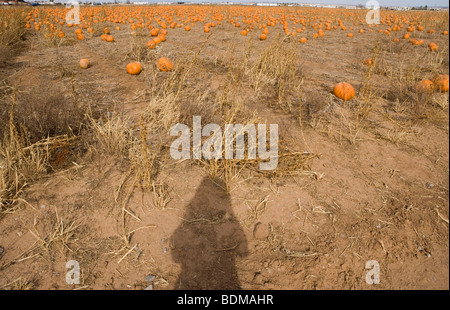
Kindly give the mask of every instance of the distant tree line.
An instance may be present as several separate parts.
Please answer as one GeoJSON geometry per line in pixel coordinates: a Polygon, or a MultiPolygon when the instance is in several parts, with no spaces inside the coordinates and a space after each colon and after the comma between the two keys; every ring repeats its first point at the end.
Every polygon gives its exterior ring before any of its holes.
{"type": "Polygon", "coordinates": [[[428,6],[426,4],[425,6],[413,7],[412,6],[411,10],[428,10],[428,6]]]}

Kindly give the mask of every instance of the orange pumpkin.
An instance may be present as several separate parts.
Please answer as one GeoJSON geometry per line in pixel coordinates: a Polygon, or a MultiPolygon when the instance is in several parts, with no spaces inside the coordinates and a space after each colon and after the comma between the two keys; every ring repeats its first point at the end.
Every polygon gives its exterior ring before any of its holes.
{"type": "Polygon", "coordinates": [[[164,34],[160,33],[157,37],[159,38],[161,42],[167,41],[166,40],[166,36],[164,34]]]}
{"type": "Polygon", "coordinates": [[[449,92],[449,75],[438,75],[433,79],[433,83],[437,91],[442,92],[449,92]]]}
{"type": "Polygon", "coordinates": [[[81,59],[79,63],[79,65],[82,69],[86,69],[90,67],[90,61],[87,59],[81,59]]]}
{"type": "Polygon", "coordinates": [[[264,33],[260,35],[260,40],[266,40],[267,36],[265,33],[264,33]]]}
{"type": "Polygon", "coordinates": [[[133,63],[129,63],[126,68],[127,72],[132,75],[138,75],[142,70],[142,64],[138,62],[131,62],[133,63]]]}
{"type": "Polygon", "coordinates": [[[154,40],[151,40],[147,42],[146,45],[149,49],[154,49],[156,46],[156,44],[154,40]]]}
{"type": "Polygon", "coordinates": [[[158,60],[158,66],[160,70],[165,72],[170,71],[174,68],[174,66],[172,62],[165,57],[163,57],[158,60]]]}
{"type": "Polygon", "coordinates": [[[307,41],[308,40],[304,37],[302,37],[299,42],[302,43],[306,43],[307,41]]]}
{"type": "Polygon", "coordinates": [[[416,84],[416,92],[419,93],[432,93],[434,90],[434,84],[432,81],[428,80],[423,80],[416,84]]]}
{"type": "Polygon", "coordinates": [[[364,65],[368,66],[372,66],[373,64],[373,60],[371,58],[367,58],[366,60],[365,58],[364,65]]]}
{"type": "Polygon", "coordinates": [[[159,29],[157,28],[155,28],[151,30],[150,33],[152,36],[157,36],[159,32],[159,29]]]}
{"type": "Polygon", "coordinates": [[[108,35],[105,37],[105,41],[110,42],[114,42],[114,37],[112,35],[108,35]]]}
{"type": "Polygon", "coordinates": [[[430,43],[429,46],[430,51],[437,51],[438,49],[438,48],[437,44],[433,43],[430,43]]]}
{"type": "Polygon", "coordinates": [[[153,38],[153,41],[157,44],[161,43],[161,39],[158,35],[157,37],[153,38]]]}
{"type": "Polygon", "coordinates": [[[347,101],[353,99],[355,95],[355,91],[352,85],[348,83],[344,82],[340,82],[342,83],[339,83],[334,86],[333,93],[336,97],[345,101],[347,101]]]}

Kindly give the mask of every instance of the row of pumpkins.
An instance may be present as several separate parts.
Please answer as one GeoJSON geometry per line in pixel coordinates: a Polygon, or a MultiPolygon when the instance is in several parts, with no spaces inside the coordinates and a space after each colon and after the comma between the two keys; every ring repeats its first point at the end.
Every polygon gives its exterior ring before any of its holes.
{"type": "MultiPolygon", "coordinates": [[[[435,91],[442,92],[449,92],[449,75],[438,75],[432,80],[423,80],[416,84],[416,92],[420,94],[429,94],[435,91]]],[[[352,100],[355,96],[355,90],[353,86],[346,82],[342,82],[335,85],[333,89],[333,94],[338,98],[345,101],[352,100]]],[[[165,72],[174,70],[174,65],[167,57],[163,57],[158,59],[157,63],[159,70],[165,72]]],[[[126,67],[127,72],[132,75],[137,75],[141,73],[143,69],[141,62],[131,62],[126,67]]],[[[90,66],[90,61],[87,59],[81,59],[79,64],[82,69],[88,69],[90,66]]],[[[370,66],[372,63],[371,59],[366,59],[365,64],[370,66]]]]}
{"type": "MultiPolygon", "coordinates": [[[[432,80],[425,79],[417,83],[415,89],[416,93],[421,94],[430,94],[436,91],[442,93],[449,92],[449,75],[438,75],[432,80]]],[[[342,82],[335,85],[333,89],[333,93],[336,97],[345,101],[349,101],[355,97],[355,91],[354,87],[350,84],[345,82],[342,82]]]]}
{"type": "MultiPolygon", "coordinates": [[[[85,29],[92,34],[94,25],[106,22],[119,24],[128,24],[133,32],[138,28],[147,28],[152,31],[156,22],[156,27],[164,30],[168,28],[183,28],[188,31],[196,24],[202,24],[204,32],[208,33],[212,27],[227,22],[240,31],[241,35],[245,36],[252,31],[261,31],[258,35],[260,40],[267,40],[269,28],[280,24],[287,35],[296,36],[308,28],[314,31],[313,38],[325,36],[325,31],[339,30],[348,31],[357,31],[357,33],[372,32],[376,30],[383,34],[390,35],[395,32],[406,30],[405,39],[415,32],[419,33],[426,32],[433,34],[437,30],[448,36],[447,26],[448,16],[437,13],[412,12],[408,13],[400,12],[390,13],[383,11],[380,25],[367,25],[365,18],[366,10],[321,9],[301,8],[267,8],[232,6],[228,7],[210,6],[201,7],[195,6],[176,6],[138,7],[114,7],[80,8],[80,24],[66,23],[67,10],[49,8],[41,9],[37,8],[27,13],[25,17],[27,28],[32,28],[32,22],[37,31],[44,25],[49,29],[49,35],[65,36],[64,32],[57,27],[64,26],[77,28],[77,38],[83,40],[84,34],[79,31],[85,29]],[[385,28],[380,30],[380,26],[385,28]]],[[[420,38],[411,42],[415,45],[421,45],[420,38]]],[[[299,42],[306,43],[307,39],[303,37],[299,42]]],[[[346,35],[351,38],[355,35],[351,32],[346,35]]],[[[399,42],[399,38],[395,38],[394,42],[399,42]]]]}
{"type": "MultiPolygon", "coordinates": [[[[163,72],[171,71],[175,68],[174,67],[173,63],[168,59],[169,58],[163,57],[159,59],[158,58],[157,64],[160,71],[165,71],[163,72]]],[[[138,75],[142,72],[143,68],[142,64],[139,62],[131,62],[126,66],[126,70],[128,74],[134,75],[138,75]]],[[[84,58],[79,61],[79,65],[81,69],[86,69],[90,68],[91,65],[89,59],[84,58]]]]}

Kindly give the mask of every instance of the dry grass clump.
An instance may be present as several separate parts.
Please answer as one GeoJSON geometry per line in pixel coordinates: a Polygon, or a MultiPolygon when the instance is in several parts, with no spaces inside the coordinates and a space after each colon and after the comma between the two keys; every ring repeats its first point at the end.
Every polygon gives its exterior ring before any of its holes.
{"type": "Polygon", "coordinates": [[[1,287],[0,286],[0,290],[32,290],[34,289],[36,285],[36,281],[29,279],[26,277],[20,277],[10,282],[1,287]]]}
{"type": "Polygon", "coordinates": [[[295,65],[298,58],[298,50],[295,45],[295,42],[289,42],[285,39],[278,37],[258,56],[255,62],[244,62],[248,67],[246,73],[250,84],[259,98],[264,96],[276,99],[276,104],[285,111],[290,112],[292,108],[292,104],[289,100],[289,95],[298,93],[299,82],[302,78],[301,73],[295,65]]]}
{"type": "Polygon", "coordinates": [[[21,134],[15,126],[13,113],[11,111],[11,117],[9,123],[9,130],[0,141],[0,212],[8,212],[12,211],[17,201],[19,201],[24,188],[28,183],[36,180],[47,173],[52,167],[52,163],[56,163],[65,159],[59,156],[67,156],[67,154],[58,152],[63,148],[71,146],[73,139],[66,136],[49,137],[49,138],[33,143],[25,136],[23,130],[21,134]]]}
{"type": "Polygon", "coordinates": [[[89,122],[88,125],[93,138],[97,144],[95,149],[105,154],[122,156],[120,155],[126,155],[133,140],[133,133],[128,121],[122,117],[114,114],[105,118],[94,119],[91,112],[88,117],[89,122]]]}
{"type": "Polygon", "coordinates": [[[24,14],[27,12],[22,9],[12,9],[0,8],[0,47],[17,47],[21,43],[26,31],[25,24],[24,14]]]}
{"type": "MultiPolygon", "coordinates": [[[[52,96],[36,95],[21,95],[19,94],[14,105],[14,125],[33,143],[48,137],[63,135],[73,136],[78,134],[81,129],[81,125],[84,121],[84,112],[80,106],[74,104],[69,100],[59,95],[52,96]]],[[[10,116],[9,111],[10,104],[8,102],[8,98],[0,99],[0,122],[7,124],[10,116]]],[[[10,131],[6,125],[0,128],[0,137],[5,135],[6,131],[10,131]]]]}
{"type": "MultiPolygon", "coordinates": [[[[389,79],[388,86],[384,93],[383,97],[392,103],[391,107],[396,113],[400,104],[408,108],[401,111],[415,118],[424,116],[424,112],[431,105],[435,103],[433,96],[424,96],[416,93],[415,88],[418,82],[424,79],[433,79],[433,77],[444,72],[444,68],[448,68],[449,60],[448,62],[449,51],[447,47],[443,45],[437,52],[431,53],[427,50],[423,51],[415,51],[412,53],[402,53],[394,56],[386,54],[384,50],[379,58],[379,64],[376,68],[375,73],[385,76],[389,79]]],[[[415,48],[410,45],[409,48],[415,48]]]]}
{"type": "Polygon", "coordinates": [[[15,90],[10,90],[4,88],[3,95],[0,99],[1,111],[0,115],[1,123],[5,125],[0,127],[0,212],[12,211],[15,204],[19,199],[24,188],[28,183],[36,180],[51,170],[63,164],[71,154],[75,137],[79,130],[83,118],[80,109],[68,107],[64,100],[52,97],[46,100],[41,100],[26,102],[17,102],[15,90]]]}

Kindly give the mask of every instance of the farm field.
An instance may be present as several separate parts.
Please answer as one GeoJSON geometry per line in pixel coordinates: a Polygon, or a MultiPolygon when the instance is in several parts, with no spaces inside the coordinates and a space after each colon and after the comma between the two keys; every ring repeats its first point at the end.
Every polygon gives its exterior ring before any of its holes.
{"type": "Polygon", "coordinates": [[[0,7],[0,289],[90,289],[162,290],[185,289],[326,290],[449,289],[449,11],[381,11],[381,24],[367,25],[366,10],[327,9],[321,8],[194,5],[143,6],[109,6],[81,7],[79,22],[67,20],[69,9],[58,7],[0,7]],[[206,124],[278,125],[278,164],[274,170],[260,170],[262,158],[174,159],[170,147],[177,137],[170,132],[177,122],[193,129],[198,116],[203,129],[206,124]],[[65,282],[71,260],[80,266],[80,282],[76,285],[65,282]],[[379,263],[379,284],[367,283],[368,261],[379,263]]]}

